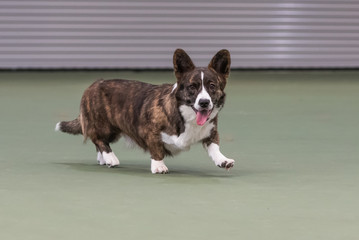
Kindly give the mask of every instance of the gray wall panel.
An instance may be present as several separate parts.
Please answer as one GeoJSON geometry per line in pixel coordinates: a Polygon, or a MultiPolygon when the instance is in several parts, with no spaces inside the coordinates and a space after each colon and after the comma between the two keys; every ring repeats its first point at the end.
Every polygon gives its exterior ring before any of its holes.
{"type": "Polygon", "coordinates": [[[232,52],[232,66],[236,68],[326,68],[359,67],[359,1],[304,0],[295,2],[275,0],[267,1],[205,1],[175,2],[159,0],[155,1],[73,0],[41,0],[37,1],[27,0],[0,1],[0,69],[39,68],[43,69],[54,68],[172,68],[172,52],[177,48],[184,48],[193,58],[197,65],[207,65],[214,52],[226,47],[232,52]]]}

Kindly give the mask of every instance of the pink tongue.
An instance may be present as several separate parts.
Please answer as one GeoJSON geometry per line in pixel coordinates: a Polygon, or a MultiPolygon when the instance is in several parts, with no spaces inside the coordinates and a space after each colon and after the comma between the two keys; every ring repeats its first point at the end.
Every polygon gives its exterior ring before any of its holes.
{"type": "Polygon", "coordinates": [[[197,124],[201,126],[204,125],[208,118],[210,114],[210,111],[201,111],[203,112],[198,111],[196,115],[197,124]]]}

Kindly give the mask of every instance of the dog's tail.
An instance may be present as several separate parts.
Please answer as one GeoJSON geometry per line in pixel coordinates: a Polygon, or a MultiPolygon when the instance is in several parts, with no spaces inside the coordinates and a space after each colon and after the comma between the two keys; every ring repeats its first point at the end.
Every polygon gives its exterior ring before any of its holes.
{"type": "Polygon", "coordinates": [[[62,121],[57,123],[55,129],[55,131],[59,131],[67,133],[76,135],[81,134],[83,134],[82,128],[80,120],[80,117],[77,118],[71,121],[62,121]]]}

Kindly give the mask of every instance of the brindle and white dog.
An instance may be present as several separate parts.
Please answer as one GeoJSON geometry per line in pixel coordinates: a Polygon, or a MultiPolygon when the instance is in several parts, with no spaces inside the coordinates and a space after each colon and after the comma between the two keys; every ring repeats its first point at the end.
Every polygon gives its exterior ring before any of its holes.
{"type": "Polygon", "coordinates": [[[56,130],[72,134],[83,134],[85,139],[90,138],[97,148],[97,159],[99,164],[114,167],[121,164],[110,148],[110,144],[116,141],[122,136],[139,146],[151,154],[151,173],[168,173],[168,169],[163,160],[165,156],[177,154],[181,151],[189,149],[192,144],[202,142],[210,157],[217,166],[228,170],[234,166],[234,160],[225,157],[219,150],[219,137],[217,129],[218,119],[218,114],[225,102],[225,95],[224,90],[230,70],[230,53],[226,50],[219,51],[212,59],[207,68],[196,68],[191,59],[183,49],[176,49],[173,58],[174,70],[177,81],[174,85],[170,84],[156,85],[136,81],[122,80],[98,80],[85,90],[81,101],[79,117],[72,121],[59,122],[56,126],[56,130]]]}

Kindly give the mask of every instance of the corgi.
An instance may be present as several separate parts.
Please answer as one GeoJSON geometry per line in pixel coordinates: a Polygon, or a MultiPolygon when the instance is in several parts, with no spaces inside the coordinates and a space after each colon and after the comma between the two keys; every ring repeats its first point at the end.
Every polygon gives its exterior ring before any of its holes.
{"type": "Polygon", "coordinates": [[[80,114],[75,120],[56,123],[56,130],[71,134],[83,134],[85,141],[90,138],[97,150],[97,160],[99,164],[114,167],[121,164],[109,145],[116,142],[121,136],[145,150],[151,155],[151,173],[156,174],[165,174],[170,172],[164,162],[165,156],[173,156],[182,151],[189,150],[191,145],[201,142],[211,158],[218,167],[229,170],[234,166],[235,160],[226,157],[220,152],[219,141],[219,136],[217,128],[218,120],[218,115],[225,102],[225,89],[230,70],[231,59],[229,51],[224,49],[216,53],[207,67],[195,67],[191,59],[183,49],[177,49],[174,53],[173,59],[174,71],[177,81],[173,84],[154,85],[137,81],[123,80],[119,79],[111,80],[98,80],[85,90],[80,103],[80,114]]]}

